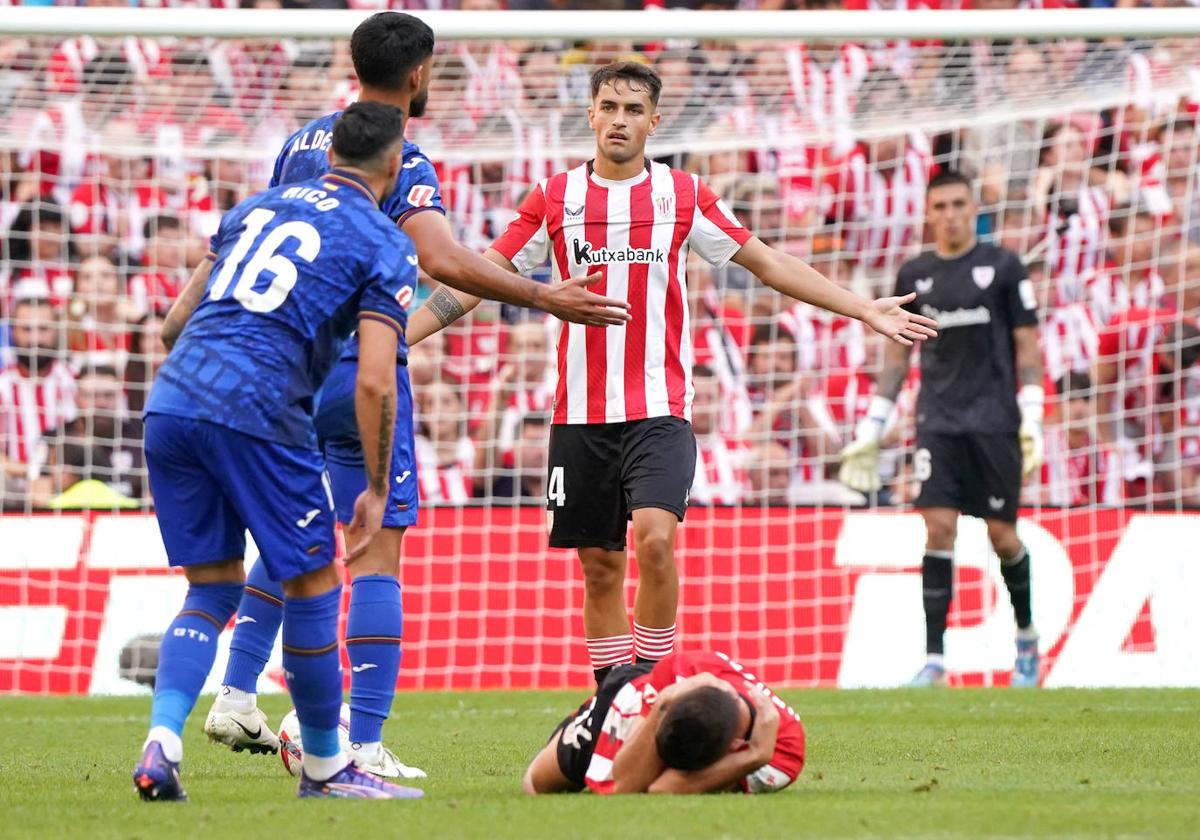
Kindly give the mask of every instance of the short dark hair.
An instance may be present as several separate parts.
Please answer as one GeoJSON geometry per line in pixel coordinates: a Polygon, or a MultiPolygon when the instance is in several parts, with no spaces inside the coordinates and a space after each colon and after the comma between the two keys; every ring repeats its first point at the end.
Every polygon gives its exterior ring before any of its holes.
{"type": "Polygon", "coordinates": [[[1060,399],[1068,400],[1079,399],[1092,399],[1092,383],[1088,374],[1081,372],[1071,372],[1059,378],[1055,383],[1055,387],[1060,399]]]}
{"type": "Polygon", "coordinates": [[[387,90],[393,90],[402,87],[406,75],[433,55],[435,39],[432,29],[422,20],[409,14],[388,11],[372,15],[357,26],[351,36],[350,45],[352,61],[361,85],[387,90]]]}
{"type": "Polygon", "coordinates": [[[952,185],[961,185],[967,188],[970,193],[973,189],[971,180],[960,171],[952,169],[943,169],[931,178],[928,182],[926,192],[927,194],[933,190],[940,187],[952,185]]]}
{"type": "Polygon", "coordinates": [[[618,61],[600,67],[593,72],[590,80],[591,98],[595,99],[603,85],[619,79],[628,83],[632,89],[647,92],[652,104],[657,105],[663,84],[657,72],[647,65],[636,61],[618,61]]]}
{"type": "Polygon", "coordinates": [[[1178,353],[1179,371],[1186,370],[1200,360],[1200,329],[1190,323],[1183,322],[1174,324],[1167,337],[1165,350],[1170,353],[1178,353]]]}
{"type": "Polygon", "coordinates": [[[712,367],[703,363],[694,365],[693,370],[693,379],[702,378],[714,378],[716,375],[712,367]]]}
{"type": "Polygon", "coordinates": [[[378,102],[356,102],[345,109],[334,125],[332,144],[333,153],[338,163],[369,168],[377,166],[381,155],[403,138],[404,124],[404,114],[400,109],[378,102]]]}
{"type": "Polygon", "coordinates": [[[739,727],[739,701],[730,693],[714,686],[701,686],[686,693],[671,704],[660,723],[656,736],[656,745],[659,756],[668,767],[683,771],[695,771],[710,766],[727,753],[739,727]]]}
{"type": "Polygon", "coordinates": [[[116,368],[110,365],[96,365],[85,367],[79,378],[90,377],[105,377],[120,380],[121,376],[117,372],[116,368]]]}
{"type": "Polygon", "coordinates": [[[146,221],[144,225],[143,235],[147,240],[160,232],[167,230],[179,231],[183,230],[183,225],[181,220],[178,216],[171,214],[165,213],[153,216],[146,221]]]}
{"type": "Polygon", "coordinates": [[[797,343],[795,337],[788,329],[777,323],[761,323],[753,329],[749,343],[751,348],[781,340],[797,343]]]}

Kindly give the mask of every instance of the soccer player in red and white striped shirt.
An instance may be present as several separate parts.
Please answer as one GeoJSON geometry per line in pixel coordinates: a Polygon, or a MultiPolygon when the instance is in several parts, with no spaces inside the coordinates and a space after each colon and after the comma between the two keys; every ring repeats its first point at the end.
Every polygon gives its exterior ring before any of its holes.
{"type": "MultiPolygon", "coordinates": [[[[602,67],[592,75],[589,121],[598,141],[595,159],[539,182],[519,208],[519,214],[486,254],[501,266],[531,273],[549,257],[558,282],[599,270],[604,276],[596,285],[605,295],[629,302],[632,319],[621,332],[561,325],[557,345],[558,375],[549,452],[548,503],[552,515],[551,546],[577,548],[585,577],[584,625],[593,667],[600,682],[613,666],[637,659],[654,662],[673,651],[679,582],[673,556],[676,530],[684,515],[695,468],[696,446],[690,423],[692,349],[685,275],[689,248],[716,267],[733,260],[785,295],[862,320],[876,330],[906,345],[933,334],[933,322],[900,309],[909,298],[863,299],[827,280],[802,261],[767,246],[739,224],[717,196],[694,175],[646,160],[644,145],[659,123],[657,104],[662,82],[654,71],[636,62],[620,62],[602,67]],[[631,634],[623,587],[626,565],[625,539],[628,519],[632,519],[640,579],[631,634]]],[[[463,304],[447,290],[410,321],[410,341],[420,339],[445,319],[437,313],[463,304]]]]}

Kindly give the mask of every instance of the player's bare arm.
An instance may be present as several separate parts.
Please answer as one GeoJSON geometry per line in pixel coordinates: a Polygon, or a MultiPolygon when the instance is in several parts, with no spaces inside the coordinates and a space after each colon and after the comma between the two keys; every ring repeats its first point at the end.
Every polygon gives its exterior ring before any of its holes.
{"type": "Polygon", "coordinates": [[[756,714],[751,736],[742,748],[733,750],[713,764],[700,770],[686,772],[672,769],[665,770],[650,786],[648,792],[656,794],[690,794],[732,791],[740,781],[768,763],[774,754],[780,725],[779,711],[772,700],[764,692],[752,691],[752,697],[756,714]]]}
{"type": "MultiPolygon", "coordinates": [[[[373,320],[362,319],[359,323],[360,356],[356,382],[355,404],[357,421],[369,485],[356,501],[353,520],[347,533],[359,545],[364,547],[380,528],[387,499],[389,473],[395,425],[396,398],[395,365],[398,336],[390,326],[373,320]]],[[[355,559],[353,554],[346,562],[355,559]]]]}
{"type": "Polygon", "coordinates": [[[1021,414],[1021,425],[1019,433],[1022,450],[1022,472],[1027,477],[1041,466],[1044,459],[1044,445],[1042,433],[1042,424],[1044,407],[1043,367],[1036,326],[1021,326],[1013,329],[1014,350],[1019,385],[1018,402],[1021,414]]]}
{"type": "Polygon", "coordinates": [[[772,248],[753,236],[731,259],[754,274],[767,286],[790,297],[863,322],[879,333],[898,343],[907,345],[936,336],[936,321],[907,311],[901,307],[915,299],[914,293],[901,297],[888,297],[870,301],[830,281],[802,260],[772,248]]]}
{"type": "Polygon", "coordinates": [[[195,309],[199,304],[207,285],[213,263],[211,259],[204,259],[198,264],[183,291],[170,308],[161,329],[161,339],[169,351],[174,346],[195,309]]]}
{"type": "Polygon", "coordinates": [[[594,326],[620,326],[630,319],[627,302],[596,295],[584,287],[600,280],[602,275],[598,273],[584,281],[547,285],[523,277],[501,267],[455,241],[446,218],[439,213],[427,213],[412,215],[403,226],[403,231],[413,240],[425,270],[438,281],[468,294],[517,305],[540,309],[563,320],[594,326]]]}

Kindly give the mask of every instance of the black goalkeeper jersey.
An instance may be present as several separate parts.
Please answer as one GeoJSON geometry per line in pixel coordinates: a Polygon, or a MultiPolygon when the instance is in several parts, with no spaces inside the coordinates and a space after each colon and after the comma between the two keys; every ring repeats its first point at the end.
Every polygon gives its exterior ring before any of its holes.
{"type": "Polygon", "coordinates": [[[1015,434],[1020,425],[1012,329],[1037,324],[1036,296],[1024,267],[1014,252],[982,242],[957,259],[944,260],[929,251],[903,264],[897,274],[896,295],[917,294],[907,309],[937,320],[939,336],[920,344],[921,385],[917,408],[917,428],[929,432],[956,433],[1015,434]]]}

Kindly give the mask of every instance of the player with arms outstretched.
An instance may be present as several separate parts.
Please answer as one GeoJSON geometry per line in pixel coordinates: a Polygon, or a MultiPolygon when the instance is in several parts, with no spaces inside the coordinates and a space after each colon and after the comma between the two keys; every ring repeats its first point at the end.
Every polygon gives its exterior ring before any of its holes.
{"type": "MultiPolygon", "coordinates": [[[[404,530],[418,520],[418,481],[411,426],[411,388],[403,357],[397,370],[398,428],[389,480],[390,496],[380,539],[390,547],[372,559],[361,558],[346,566],[352,581],[346,640],[352,674],[350,739],[354,758],[359,765],[383,777],[422,777],[424,771],[404,765],[382,743],[382,729],[392,706],[401,656],[402,614],[399,561],[404,530]]],[[[599,327],[624,323],[623,304],[590,293],[583,287],[598,278],[551,288],[503,270],[452,240],[433,166],[414,144],[406,142],[396,186],[381,208],[414,243],[423,269],[435,278],[462,290],[521,305],[540,307],[556,315],[599,327]]],[[[281,617],[281,593],[258,565],[251,572],[235,630],[224,685],[204,725],[210,738],[238,750],[276,751],[279,741],[256,704],[256,684],[274,645],[281,617]]],[[[433,62],[434,34],[424,22],[410,15],[386,12],[370,16],[354,30],[349,47],[361,87],[359,101],[379,101],[399,107],[411,117],[421,117],[426,107],[433,62]]],[[[354,383],[358,357],[353,338],[321,391],[315,422],[327,460],[339,522],[348,523],[363,481],[363,454],[354,420],[354,383]]],[[[332,112],[299,129],[283,146],[275,164],[272,185],[295,183],[320,174],[328,167],[325,150],[340,114],[332,112]]],[[[358,535],[346,531],[350,551],[356,547],[358,535]]]]}
{"type": "MultiPolygon", "coordinates": [[[[910,684],[920,687],[945,684],[944,638],[952,593],[953,557],[959,512],[983,518],[1011,599],[1017,625],[1014,687],[1038,685],[1038,637],[1032,621],[1029,553],[1017,535],[1016,522],[1023,478],[1042,465],[1043,372],[1038,340],[1036,294],[1018,255],[975,239],[977,207],[969,180],[952,170],[933,177],[927,188],[927,216],[936,248],[905,263],[899,270],[895,292],[915,300],[905,306],[938,319],[941,335],[922,346],[913,474],[922,485],[915,503],[925,522],[927,537],[922,566],[927,662],[910,684]]],[[[868,415],[859,422],[854,439],[842,452],[841,480],[853,489],[872,493],[881,487],[877,466],[880,439],[909,370],[909,347],[889,346],[868,415]]]]}
{"type": "MultiPolygon", "coordinates": [[[[932,335],[933,322],[899,307],[912,297],[869,301],[835,285],[802,261],[767,246],[739,224],[711,190],[694,175],[646,160],[644,147],[661,119],[656,109],[662,82],[652,69],[632,61],[598,68],[592,77],[588,116],[597,144],[595,160],[540,182],[523,202],[516,218],[485,255],[505,268],[531,272],[549,258],[558,282],[598,270],[604,277],[595,289],[629,304],[632,320],[619,332],[566,323],[560,326],[557,350],[558,377],[549,450],[548,498],[551,546],[577,549],[585,578],[584,625],[591,662],[599,685],[612,667],[633,660],[656,661],[674,648],[678,584],[674,548],[677,526],[684,516],[695,467],[696,447],[690,424],[692,350],[686,288],[686,265],[690,249],[717,267],[733,260],[785,295],[861,320],[904,346],[932,335]],[[624,596],[626,528],[632,518],[639,577],[632,635],[624,596]]],[[[408,338],[414,343],[437,329],[443,320],[435,316],[456,299],[463,309],[476,303],[442,288],[413,317],[408,338]]]]}
{"type": "Polygon", "coordinates": [[[719,652],[675,653],[656,663],[623,664],[610,673],[595,695],[562,722],[526,771],[522,787],[530,794],[569,792],[587,788],[598,794],[649,792],[653,793],[774,792],[789,786],[801,773],[805,759],[805,731],[797,713],[741,665],[719,652]]]}
{"type": "Polygon", "coordinates": [[[166,633],[160,650],[149,734],[132,778],[145,800],[186,800],[179,774],[183,728],[215,659],[217,640],[243,597],[245,532],[248,528],[262,554],[266,574],[281,586],[284,666],[300,724],[305,753],[299,793],[303,797],[403,798],[421,796],[421,791],[392,785],[356,768],[343,753],[338,736],[342,683],[337,621],[342,586],[335,566],[333,504],[312,418],[313,399],[352,329],[359,329],[359,364],[356,382],[357,422],[366,455],[364,489],[353,505],[364,562],[374,562],[386,543],[377,540],[387,501],[396,411],[395,366],[404,346],[405,307],[417,280],[412,245],[378,209],[392,189],[402,162],[403,114],[391,106],[365,102],[348,108],[333,133],[330,172],[292,186],[272,188],[242,202],[225,215],[212,241],[211,261],[197,268],[190,283],[203,284],[203,298],[157,376],[146,407],[146,459],[160,530],[171,566],[184,567],[189,585],[184,605],[166,633]]]}

